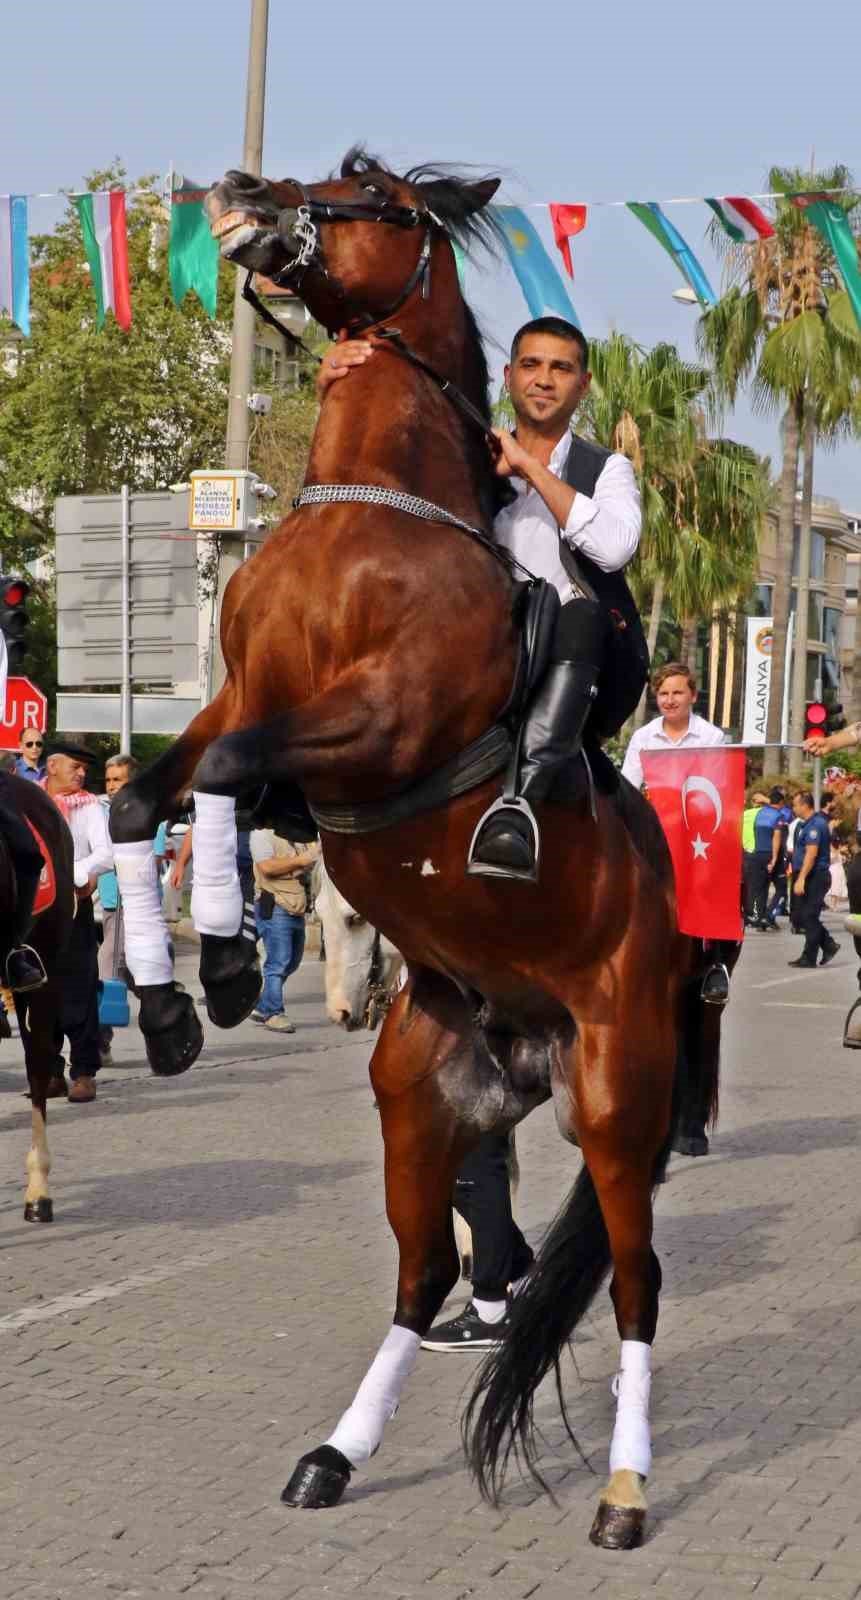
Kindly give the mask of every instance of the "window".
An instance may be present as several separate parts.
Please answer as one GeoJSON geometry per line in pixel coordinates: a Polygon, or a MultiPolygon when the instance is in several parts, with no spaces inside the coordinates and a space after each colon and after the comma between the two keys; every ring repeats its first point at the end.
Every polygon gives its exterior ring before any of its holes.
{"type": "MultiPolygon", "coordinates": [[[[811,536],[810,579],[824,579],[825,565],[826,539],[824,535],[813,530],[811,536]]],[[[792,574],[793,578],[798,578],[798,563],[800,532],[796,526],[793,537],[793,549],[792,574]]]]}
{"type": "Polygon", "coordinates": [[[823,630],[821,634],[822,641],[825,645],[828,656],[839,659],[839,651],[841,624],[841,612],[834,607],[824,607],[823,630]]]}
{"type": "Polygon", "coordinates": [[[753,614],[757,616],[770,616],[772,612],[772,601],[773,587],[768,584],[757,584],[755,590],[753,604],[753,614]]]}

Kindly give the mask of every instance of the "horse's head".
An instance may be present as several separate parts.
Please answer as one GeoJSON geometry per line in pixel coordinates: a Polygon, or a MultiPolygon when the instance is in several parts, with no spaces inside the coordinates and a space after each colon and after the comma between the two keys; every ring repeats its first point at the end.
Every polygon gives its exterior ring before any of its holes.
{"type": "Polygon", "coordinates": [[[351,1031],[364,1025],[374,1028],[385,1006],[380,1005],[381,997],[392,993],[401,964],[400,953],[384,938],[350,905],[329,876],[321,858],[315,865],[313,880],[315,908],[322,926],[326,957],[325,973],[326,1007],[330,1020],[351,1031]]]}
{"type": "Polygon", "coordinates": [[[306,186],[294,179],[274,181],[231,170],[210,190],[206,203],[212,231],[227,259],[295,289],[317,318],[333,330],[361,318],[384,318],[423,278],[434,234],[448,235],[466,242],[477,237],[487,242],[495,231],[492,221],[483,214],[500,181],[494,177],[473,182],[428,168],[416,168],[399,178],[378,159],[355,149],[345,157],[339,177],[306,186]]]}

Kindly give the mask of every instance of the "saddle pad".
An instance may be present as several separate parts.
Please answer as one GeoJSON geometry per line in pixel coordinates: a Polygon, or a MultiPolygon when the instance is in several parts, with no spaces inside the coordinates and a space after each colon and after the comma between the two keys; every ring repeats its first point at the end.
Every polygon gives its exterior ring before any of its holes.
{"type": "Polygon", "coordinates": [[[43,866],[34,902],[34,915],[38,915],[53,905],[56,898],[56,882],[53,862],[48,848],[38,830],[30,818],[26,817],[26,821],[43,857],[43,866]]]}

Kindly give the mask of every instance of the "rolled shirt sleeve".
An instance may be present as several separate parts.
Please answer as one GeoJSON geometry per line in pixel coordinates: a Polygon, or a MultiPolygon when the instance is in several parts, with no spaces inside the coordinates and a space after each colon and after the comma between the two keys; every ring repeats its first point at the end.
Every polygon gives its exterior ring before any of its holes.
{"type": "Polygon", "coordinates": [[[90,878],[112,870],[115,865],[106,812],[100,804],[91,804],[82,811],[81,818],[85,830],[88,853],[74,862],[74,881],[76,888],[84,887],[90,878]]]}
{"type": "Polygon", "coordinates": [[[609,457],[598,479],[593,496],[576,493],[563,533],[566,542],[592,560],[605,572],[620,570],[632,559],[638,547],[641,529],[641,506],[639,489],[631,463],[625,456],[614,454],[609,457]]]}

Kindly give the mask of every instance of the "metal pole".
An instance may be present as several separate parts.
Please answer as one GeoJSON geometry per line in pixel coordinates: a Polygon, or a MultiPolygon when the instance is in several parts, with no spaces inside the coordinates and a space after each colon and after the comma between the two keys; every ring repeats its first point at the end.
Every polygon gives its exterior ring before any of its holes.
{"type": "MultiPolygon", "coordinates": [[[[813,762],[814,805],[817,812],[820,808],[822,785],[822,756],[816,755],[813,762]]],[[[819,702],[822,697],[822,679],[818,677],[815,683],[815,697],[819,702]]]]}
{"type": "MultiPolygon", "coordinates": [[[[815,425],[810,403],[806,401],[805,406],[802,439],[804,458],[796,588],[795,626],[793,656],[791,704],[791,740],[800,743],[804,733],[805,720],[809,618],[810,575],[812,539],[811,512],[815,439],[815,425]]],[[[800,778],[801,762],[797,755],[792,755],[789,764],[790,776],[800,778]]]]}
{"type": "Polygon", "coordinates": [[[120,708],[121,717],[120,748],[124,753],[131,753],[132,715],[131,632],[130,524],[130,500],[128,484],[123,484],[121,490],[121,675],[120,708]]]}
{"type": "MultiPolygon", "coordinates": [[[[249,422],[247,399],[253,383],[255,315],[252,307],[242,299],[243,271],[236,270],[225,454],[225,467],[243,470],[248,466],[249,422]]],[[[242,168],[246,173],[260,175],[262,171],[269,0],[251,0],[249,50],[242,168]]],[[[224,589],[243,559],[242,541],[224,537],[223,541],[218,596],[219,619],[224,589]]],[[[219,643],[213,662],[213,689],[219,688],[224,681],[225,671],[219,643]]]]}

